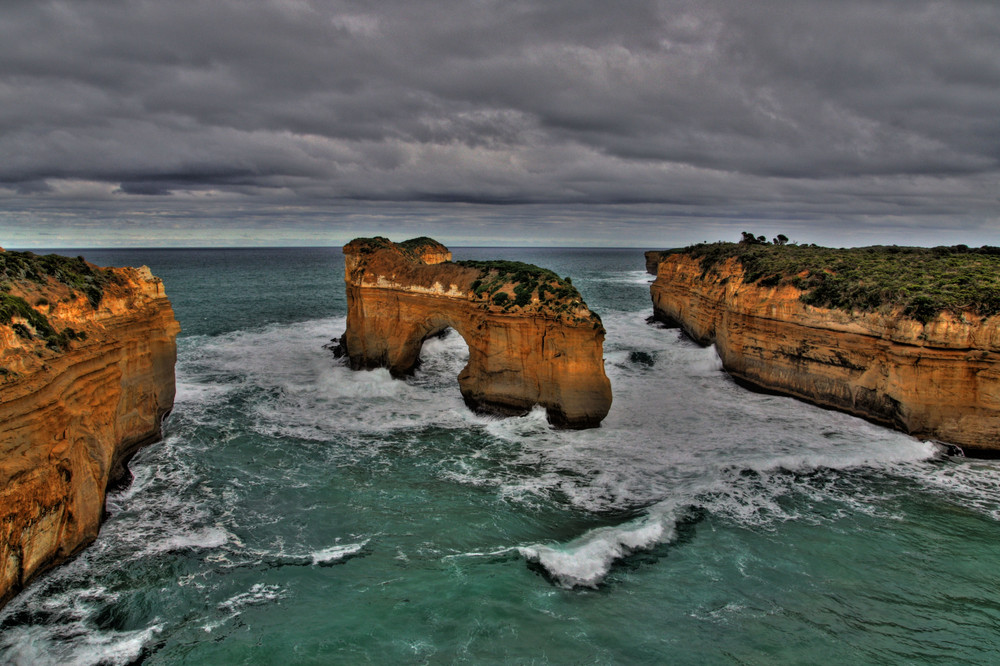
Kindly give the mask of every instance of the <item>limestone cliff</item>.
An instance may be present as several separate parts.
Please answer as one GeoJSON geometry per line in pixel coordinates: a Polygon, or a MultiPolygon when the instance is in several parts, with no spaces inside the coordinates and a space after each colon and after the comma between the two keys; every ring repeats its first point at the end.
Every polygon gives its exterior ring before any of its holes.
{"type": "Polygon", "coordinates": [[[137,448],[159,437],[162,417],[172,406],[174,395],[175,338],[179,329],[161,282],[145,268],[98,269],[79,259],[36,257],[30,253],[0,252],[0,333],[0,605],[39,573],[71,556],[96,537],[103,514],[106,488],[127,476],[126,461],[137,448]]]}
{"type": "Polygon", "coordinates": [[[508,414],[523,414],[537,404],[545,407],[550,421],[557,426],[578,428],[598,426],[609,410],[613,396],[603,365],[604,329],[599,318],[587,308],[576,289],[551,272],[518,262],[451,262],[451,253],[442,245],[426,238],[395,244],[383,238],[356,239],[344,247],[348,309],[347,330],[342,340],[353,369],[388,368],[395,377],[407,374],[416,367],[423,341],[449,327],[458,332],[469,346],[469,362],[459,375],[460,390],[467,404],[475,410],[508,414]]]}
{"type": "Polygon", "coordinates": [[[680,252],[663,255],[651,291],[656,318],[678,324],[695,340],[705,345],[714,343],[725,369],[740,381],[841,410],[917,435],[957,444],[973,453],[1000,453],[1000,317],[941,312],[925,323],[903,315],[899,307],[888,311],[857,312],[809,306],[800,299],[802,292],[790,284],[770,286],[746,283],[743,264],[731,257],[714,270],[704,271],[698,259],[680,252]]]}
{"type": "Polygon", "coordinates": [[[667,256],[670,253],[663,251],[654,251],[647,251],[644,253],[646,268],[647,272],[652,275],[657,275],[659,263],[663,257],[667,256]]]}

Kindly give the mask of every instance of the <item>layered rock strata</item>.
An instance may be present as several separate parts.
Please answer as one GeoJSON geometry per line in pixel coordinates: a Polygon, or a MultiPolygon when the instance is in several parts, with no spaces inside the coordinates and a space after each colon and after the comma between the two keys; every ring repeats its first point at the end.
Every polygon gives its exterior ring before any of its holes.
{"type": "Polygon", "coordinates": [[[924,324],[903,315],[899,308],[888,312],[852,312],[808,306],[799,299],[803,292],[791,285],[766,286],[745,283],[743,265],[732,257],[711,271],[703,271],[699,259],[680,253],[667,253],[658,258],[657,278],[650,287],[656,318],[679,325],[696,341],[705,345],[714,343],[726,371],[748,384],[854,414],[923,438],[937,439],[962,446],[969,454],[1000,455],[1000,317],[941,312],[924,324]]]}
{"type": "Polygon", "coordinates": [[[180,330],[161,282],[146,269],[120,268],[103,271],[88,265],[85,269],[107,281],[98,289],[91,284],[83,293],[47,274],[32,272],[30,255],[8,252],[6,258],[28,257],[30,279],[8,280],[3,285],[0,331],[0,604],[8,600],[33,577],[73,555],[97,536],[103,514],[106,488],[127,478],[126,461],[139,447],[160,437],[161,418],[171,409],[174,396],[175,337],[180,330]]]}
{"type": "Polygon", "coordinates": [[[550,422],[560,427],[581,428],[597,426],[609,411],[612,399],[610,384],[603,367],[603,343],[605,331],[598,316],[590,311],[573,287],[548,271],[515,262],[451,262],[451,253],[442,245],[426,238],[395,244],[383,238],[356,239],[344,247],[348,310],[347,329],[341,341],[353,369],[387,368],[397,378],[415,370],[423,341],[451,327],[461,335],[469,347],[469,362],[457,378],[465,402],[474,410],[504,414],[523,414],[537,404],[545,407],[550,422]]]}

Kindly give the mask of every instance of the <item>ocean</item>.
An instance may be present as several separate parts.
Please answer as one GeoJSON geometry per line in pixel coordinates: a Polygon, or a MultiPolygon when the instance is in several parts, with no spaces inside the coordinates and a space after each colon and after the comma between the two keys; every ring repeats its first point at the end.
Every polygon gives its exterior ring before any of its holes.
{"type": "Polygon", "coordinates": [[[161,440],[132,459],[132,486],[108,496],[108,517],[97,540],[73,560],[39,578],[0,612],[0,664],[155,664],[1000,664],[1000,462],[947,457],[936,445],[839,413],[739,387],[723,372],[715,353],[647,320],[652,310],[641,250],[454,248],[455,259],[506,258],[536,263],[569,277],[606,326],[605,361],[615,401],[600,429],[554,431],[538,409],[521,418],[495,419],[468,412],[455,380],[468,355],[460,335],[426,341],[420,369],[410,380],[392,380],[386,371],[352,372],[323,347],[346,327],[343,260],[339,247],[261,249],[65,250],[102,265],[147,265],[163,280],[183,330],[178,340],[177,399],[161,440]]]}

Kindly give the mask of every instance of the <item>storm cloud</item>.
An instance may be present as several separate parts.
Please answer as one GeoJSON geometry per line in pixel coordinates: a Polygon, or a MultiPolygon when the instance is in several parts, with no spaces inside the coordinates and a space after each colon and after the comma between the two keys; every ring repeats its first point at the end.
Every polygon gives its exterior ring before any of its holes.
{"type": "Polygon", "coordinates": [[[565,238],[568,232],[599,243],[654,238],[658,226],[681,240],[748,223],[820,235],[839,225],[862,239],[875,230],[933,231],[996,242],[1000,233],[1000,4],[987,1],[702,1],[504,0],[337,2],[322,0],[7,0],[0,11],[0,222],[12,235],[41,243],[44,233],[132,227],[140,239],[186,223],[287,241],[317,239],[325,232],[416,218],[447,229],[466,221],[460,239],[505,240],[495,225],[507,224],[514,238],[565,238]]]}

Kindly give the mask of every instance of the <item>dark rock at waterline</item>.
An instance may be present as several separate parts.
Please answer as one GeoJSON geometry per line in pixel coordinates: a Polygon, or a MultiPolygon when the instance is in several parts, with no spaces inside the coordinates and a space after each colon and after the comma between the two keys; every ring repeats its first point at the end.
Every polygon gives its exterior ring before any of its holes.
{"type": "Polygon", "coordinates": [[[345,343],[345,334],[338,338],[331,339],[331,341],[327,344],[323,345],[323,348],[332,352],[335,358],[339,359],[345,357],[347,354],[345,343]]]}
{"type": "Polygon", "coordinates": [[[642,365],[647,367],[651,367],[655,365],[656,357],[655,353],[649,353],[642,351],[631,351],[628,358],[630,363],[638,365],[642,365]]]}

